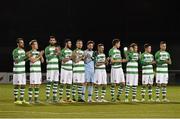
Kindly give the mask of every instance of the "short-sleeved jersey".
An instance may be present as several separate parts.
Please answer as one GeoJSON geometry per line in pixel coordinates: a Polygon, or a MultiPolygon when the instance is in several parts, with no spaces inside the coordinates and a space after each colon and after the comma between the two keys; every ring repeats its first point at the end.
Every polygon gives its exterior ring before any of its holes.
{"type": "MultiPolygon", "coordinates": [[[[40,59],[35,62],[34,63],[30,62],[30,73],[37,73],[41,72],[41,63],[40,59]]],[[[33,58],[35,58],[39,57],[40,52],[36,50],[31,50],[30,53],[31,53],[33,58]]]]}
{"type": "MultiPolygon", "coordinates": [[[[70,58],[72,55],[72,50],[68,48],[65,48],[61,50],[61,60],[63,60],[65,58],[70,58]]],[[[72,71],[72,60],[70,60],[64,63],[62,61],[61,68],[65,70],[69,70],[72,71]]]]}
{"type": "MultiPolygon", "coordinates": [[[[95,58],[95,63],[103,63],[106,61],[106,57],[104,53],[98,53],[95,58]]],[[[97,66],[95,64],[95,69],[105,69],[106,67],[106,65],[104,64],[103,65],[97,66]]]]}
{"type": "Polygon", "coordinates": [[[16,74],[20,74],[25,73],[25,60],[27,57],[25,53],[24,49],[17,48],[15,49],[14,49],[12,54],[13,56],[14,63],[13,72],[16,74]]]}
{"type": "Polygon", "coordinates": [[[155,55],[155,59],[157,64],[156,72],[159,73],[168,73],[168,65],[165,61],[169,59],[170,59],[170,54],[166,51],[157,51],[155,55]]]}
{"type": "MultiPolygon", "coordinates": [[[[73,73],[84,73],[85,72],[85,68],[84,61],[82,60],[78,62],[77,63],[73,62],[73,73]]],[[[80,49],[76,49],[72,52],[76,52],[74,53],[78,54],[79,57],[82,57],[84,55],[84,51],[80,49]]]]}
{"type": "Polygon", "coordinates": [[[145,75],[152,75],[154,73],[153,70],[153,65],[151,64],[154,60],[154,56],[150,53],[143,52],[145,53],[141,54],[140,63],[141,61],[142,69],[142,74],[145,75]]]}
{"type": "Polygon", "coordinates": [[[129,52],[127,56],[128,64],[127,62],[126,73],[129,74],[138,74],[138,66],[139,54],[136,52],[129,52]]]}
{"type": "MultiPolygon", "coordinates": [[[[115,48],[111,48],[109,51],[109,57],[113,59],[114,60],[121,60],[122,59],[121,55],[121,51],[120,50],[115,48]]],[[[112,68],[121,68],[122,67],[122,63],[118,62],[120,63],[115,63],[111,64],[112,68]]]]}
{"type": "Polygon", "coordinates": [[[47,71],[55,71],[59,70],[59,56],[58,56],[54,53],[56,53],[56,48],[57,47],[53,46],[50,45],[45,48],[45,53],[47,65],[47,71]]]}

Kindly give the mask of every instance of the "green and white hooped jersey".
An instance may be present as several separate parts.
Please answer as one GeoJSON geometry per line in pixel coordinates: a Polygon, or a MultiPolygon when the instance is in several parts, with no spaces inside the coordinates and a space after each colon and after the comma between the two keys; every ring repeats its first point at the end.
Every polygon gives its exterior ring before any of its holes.
{"type": "Polygon", "coordinates": [[[129,52],[127,58],[128,61],[126,69],[126,73],[129,74],[138,74],[138,66],[139,54],[135,52],[129,52]]]}
{"type": "Polygon", "coordinates": [[[144,52],[141,56],[141,60],[140,58],[141,62],[142,68],[142,74],[145,75],[153,75],[154,73],[153,69],[153,65],[149,63],[152,63],[153,59],[154,61],[154,56],[152,54],[144,52]]]}
{"type": "Polygon", "coordinates": [[[59,71],[59,56],[58,56],[54,53],[56,53],[56,47],[52,46],[48,46],[47,48],[46,46],[45,53],[47,65],[47,71],[59,71]]]}
{"type": "MultiPolygon", "coordinates": [[[[106,61],[106,57],[104,53],[100,53],[102,54],[97,54],[95,58],[95,63],[99,63],[104,62],[106,61]]],[[[99,66],[96,66],[95,64],[95,69],[105,69],[106,67],[104,63],[103,65],[99,66]]]]}
{"type": "Polygon", "coordinates": [[[168,64],[164,62],[169,59],[170,59],[170,54],[166,51],[158,51],[157,53],[156,51],[155,57],[157,65],[156,69],[156,73],[168,73],[168,64]]]}
{"type": "MultiPolygon", "coordinates": [[[[73,62],[73,73],[84,73],[85,71],[85,65],[83,60],[81,61],[80,61],[77,63],[73,62]]],[[[77,49],[73,51],[75,52],[80,55],[78,56],[81,57],[84,55],[84,51],[80,49],[77,49]]]]}
{"type": "MultiPolygon", "coordinates": [[[[64,48],[63,50],[62,48],[61,55],[61,60],[65,59],[63,58],[68,58],[72,56],[72,50],[68,49],[69,48],[64,48]]],[[[72,65],[72,60],[70,60],[64,63],[62,61],[61,67],[62,69],[72,71],[72,67],[73,63],[72,65]]]]}
{"type": "MultiPolygon", "coordinates": [[[[113,59],[114,60],[121,60],[122,59],[121,55],[121,51],[120,50],[115,48],[111,48],[109,52],[109,57],[113,59]]],[[[122,68],[122,63],[114,63],[110,65],[113,67],[111,68],[122,68]]]]}
{"type": "Polygon", "coordinates": [[[13,73],[16,74],[21,74],[25,73],[25,59],[27,58],[25,53],[24,49],[21,49],[17,48],[15,49],[14,49],[12,54],[13,54],[14,65],[13,69],[13,73]]]}
{"type": "MultiPolygon", "coordinates": [[[[41,73],[41,63],[40,58],[38,61],[34,62],[35,63],[30,62],[30,73],[41,73]]],[[[33,58],[37,58],[39,56],[40,52],[36,50],[32,50],[30,51],[31,53],[33,58]]]]}

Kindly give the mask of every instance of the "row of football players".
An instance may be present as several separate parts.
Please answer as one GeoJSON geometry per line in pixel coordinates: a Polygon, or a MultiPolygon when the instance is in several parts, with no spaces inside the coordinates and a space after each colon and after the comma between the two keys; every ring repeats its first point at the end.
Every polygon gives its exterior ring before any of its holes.
{"type": "MultiPolygon", "coordinates": [[[[138,48],[137,44],[133,43],[127,48],[125,46],[124,51],[125,59],[122,59],[120,49],[120,40],[115,38],[112,42],[112,47],[109,51],[109,57],[106,58],[104,51],[104,44],[97,44],[97,52],[93,51],[94,43],[93,41],[87,41],[87,48],[84,52],[82,49],[83,45],[83,40],[76,40],[76,48],[73,52],[71,49],[72,43],[70,39],[65,39],[65,47],[61,50],[56,44],[56,37],[51,36],[49,41],[50,45],[45,48],[45,53],[47,68],[46,102],[51,102],[50,94],[52,90],[52,102],[74,102],[76,101],[81,102],[85,102],[85,98],[86,86],[88,90],[88,102],[95,102],[92,98],[93,90],[94,86],[95,100],[97,102],[108,102],[104,98],[106,94],[107,78],[106,69],[106,65],[109,63],[111,66],[111,88],[110,86],[111,100],[113,102],[121,100],[123,90],[125,90],[125,102],[129,102],[129,91],[132,86],[132,102],[138,102],[136,97],[138,82],[138,63],[140,62],[142,69],[142,83],[143,85],[141,91],[142,98],[141,101],[145,101],[146,88],[148,88],[148,93],[149,101],[153,101],[152,94],[152,88],[154,76],[153,65],[157,64],[156,65],[156,101],[159,102],[160,100],[160,89],[162,89],[162,101],[169,101],[166,97],[166,88],[168,81],[168,66],[171,62],[170,56],[166,49],[166,44],[164,41],[160,42],[160,50],[156,52],[155,57],[151,54],[151,44],[145,44],[144,47],[145,51],[141,54],[138,54],[138,48]],[[127,63],[126,70],[126,74],[125,76],[122,67],[122,63],[127,63]],[[59,74],[59,62],[61,62],[61,74],[59,74]],[[66,92],[66,100],[63,99],[63,92],[66,92]],[[116,86],[118,90],[116,95],[115,93],[116,86]],[[60,81],[59,85],[59,75],[61,75],[60,81]],[[66,88],[66,91],[63,91],[64,87],[66,88]]],[[[39,89],[41,82],[41,65],[44,61],[43,55],[44,51],[38,51],[38,42],[35,40],[33,40],[29,43],[32,49],[26,53],[24,50],[24,42],[22,38],[17,38],[17,48],[13,50],[13,57],[14,61],[13,76],[15,103],[18,104],[26,103],[27,104],[33,102],[33,92],[34,94],[34,99],[35,103],[39,103],[39,89]],[[24,99],[24,95],[26,82],[25,73],[25,62],[29,60],[30,62],[30,86],[28,92],[29,96],[29,100],[27,103],[24,99]]]]}

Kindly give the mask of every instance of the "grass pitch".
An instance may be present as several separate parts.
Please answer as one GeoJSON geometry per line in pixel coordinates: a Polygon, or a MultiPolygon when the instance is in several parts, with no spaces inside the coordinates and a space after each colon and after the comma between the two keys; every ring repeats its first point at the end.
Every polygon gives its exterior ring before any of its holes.
{"type": "MultiPolygon", "coordinates": [[[[39,105],[15,105],[13,102],[13,87],[14,86],[10,85],[1,84],[0,87],[0,118],[14,117],[19,118],[43,118],[41,117],[48,118],[86,118],[104,118],[102,117],[111,118],[126,118],[124,117],[133,118],[133,117],[140,118],[146,118],[144,117],[153,118],[180,118],[180,87],[178,86],[170,86],[167,88],[168,94],[168,99],[172,102],[166,103],[147,103],[149,102],[143,103],[84,103],[62,104],[46,104],[46,103],[39,105]]],[[[45,86],[43,85],[41,86],[40,95],[40,100],[43,101],[45,100],[45,86]]],[[[106,98],[108,100],[110,100],[110,92],[108,87],[106,98]]],[[[138,89],[138,99],[140,99],[140,86],[138,89]]],[[[28,97],[27,94],[27,89],[26,92],[26,97],[28,97]]],[[[154,95],[155,94],[155,90],[153,90],[154,95]]],[[[124,99],[124,95],[123,93],[123,97],[124,99]]]]}

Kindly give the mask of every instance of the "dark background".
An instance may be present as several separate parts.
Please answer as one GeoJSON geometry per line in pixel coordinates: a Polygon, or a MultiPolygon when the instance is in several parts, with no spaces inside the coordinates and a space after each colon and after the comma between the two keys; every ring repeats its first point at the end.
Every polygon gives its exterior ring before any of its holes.
{"type": "Polygon", "coordinates": [[[86,43],[87,40],[93,40],[97,43],[105,43],[106,53],[111,47],[111,42],[113,38],[120,38],[122,42],[122,47],[134,42],[138,43],[140,50],[143,50],[143,44],[147,42],[152,44],[153,48],[153,53],[158,50],[160,40],[164,40],[167,41],[168,49],[172,57],[173,63],[170,70],[176,70],[180,69],[180,43],[179,45],[180,31],[179,29],[180,25],[180,15],[178,11],[179,4],[173,0],[110,0],[106,1],[98,0],[50,0],[49,1],[43,0],[9,0],[1,2],[0,7],[0,33],[1,37],[0,50],[0,71],[12,71],[12,57],[11,52],[16,46],[16,37],[22,37],[25,39],[26,49],[28,49],[28,43],[32,38],[36,38],[39,42],[40,46],[40,49],[44,49],[48,44],[49,36],[52,35],[56,36],[59,43],[62,46],[65,38],[71,38],[74,44],[77,38],[81,38],[86,43]]]}

